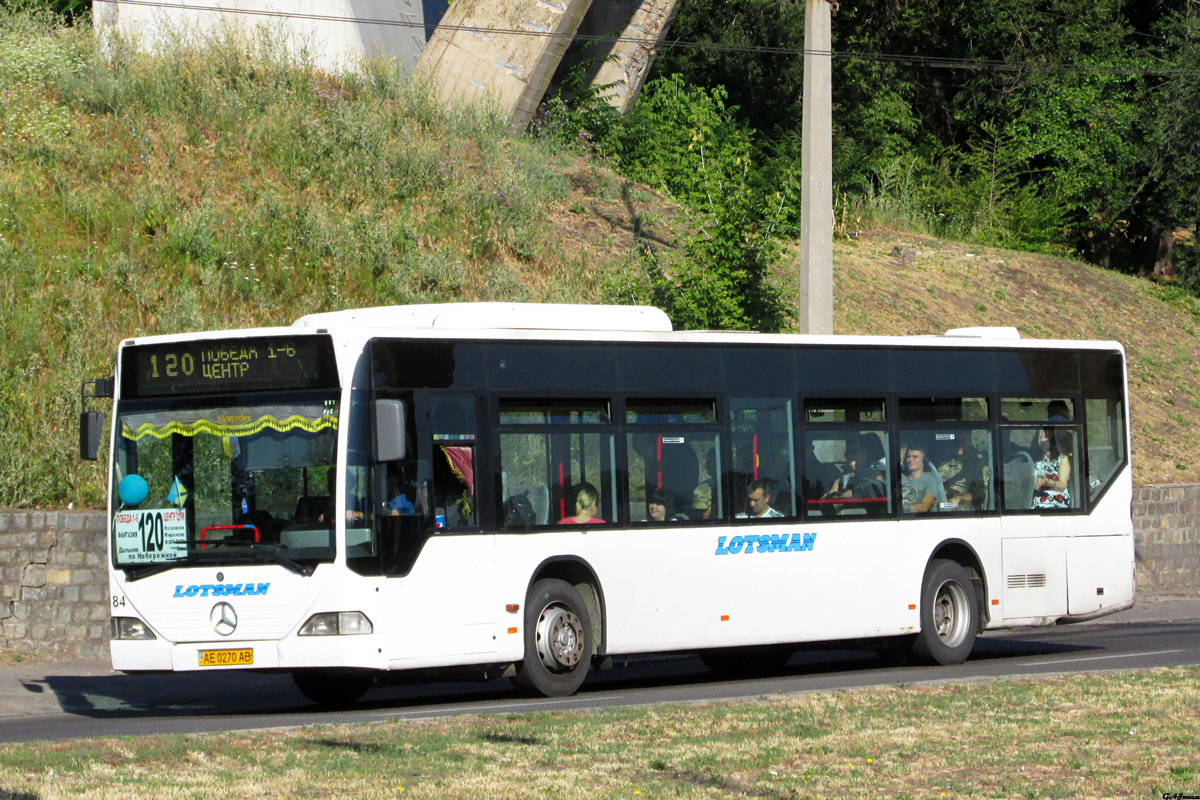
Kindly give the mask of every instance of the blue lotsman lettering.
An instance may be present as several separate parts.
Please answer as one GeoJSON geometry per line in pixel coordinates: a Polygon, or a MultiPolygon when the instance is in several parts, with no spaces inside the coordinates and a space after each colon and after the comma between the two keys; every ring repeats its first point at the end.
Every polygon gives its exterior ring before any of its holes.
{"type": "Polygon", "coordinates": [[[789,538],[787,534],[772,534],[770,538],[770,552],[788,552],[788,542],[789,538]]]}
{"type": "Polygon", "coordinates": [[[174,598],[184,597],[183,588],[181,585],[176,585],[173,596],[174,598]]]}
{"type": "Polygon", "coordinates": [[[715,555],[723,555],[728,554],[729,550],[725,547],[726,537],[722,536],[718,538],[717,547],[715,555]]]}
{"type": "Polygon", "coordinates": [[[730,541],[728,548],[728,553],[737,554],[741,552],[746,541],[740,536],[735,536],[730,541]]]}
{"type": "Polygon", "coordinates": [[[747,535],[744,537],[745,547],[745,553],[750,554],[754,552],[755,546],[760,537],[757,535],[747,535]]]}
{"type": "Polygon", "coordinates": [[[798,552],[811,551],[815,543],[817,533],[807,533],[801,534],[797,533],[792,535],[790,544],[786,551],[791,552],[798,552]]]}

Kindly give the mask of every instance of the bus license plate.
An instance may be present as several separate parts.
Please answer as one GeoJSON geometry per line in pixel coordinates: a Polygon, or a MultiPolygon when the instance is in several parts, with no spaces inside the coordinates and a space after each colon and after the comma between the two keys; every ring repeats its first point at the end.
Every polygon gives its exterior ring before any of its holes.
{"type": "Polygon", "coordinates": [[[198,654],[200,667],[244,666],[253,664],[253,648],[245,649],[209,650],[201,650],[198,654]]]}

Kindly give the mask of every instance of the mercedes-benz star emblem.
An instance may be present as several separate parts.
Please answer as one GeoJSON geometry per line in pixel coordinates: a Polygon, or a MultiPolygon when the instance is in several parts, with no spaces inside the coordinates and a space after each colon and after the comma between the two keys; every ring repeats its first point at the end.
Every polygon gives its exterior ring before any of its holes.
{"type": "Polygon", "coordinates": [[[210,620],[216,633],[222,636],[228,636],[233,633],[237,625],[237,615],[233,607],[228,603],[224,602],[220,602],[213,607],[210,613],[210,620]]]}

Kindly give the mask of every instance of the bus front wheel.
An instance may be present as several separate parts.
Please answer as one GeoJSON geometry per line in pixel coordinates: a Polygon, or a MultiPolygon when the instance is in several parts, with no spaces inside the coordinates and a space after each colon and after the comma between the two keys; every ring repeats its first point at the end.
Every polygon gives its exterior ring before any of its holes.
{"type": "Polygon", "coordinates": [[[536,582],[529,595],[526,606],[524,638],[524,658],[513,679],[518,686],[527,691],[549,697],[568,696],[577,691],[587,674],[593,650],[592,624],[588,610],[580,593],[571,585],[561,580],[549,579],[536,582]]]}
{"type": "Polygon", "coordinates": [[[923,583],[920,611],[921,631],[913,642],[911,654],[916,661],[930,664],[951,665],[963,663],[972,649],[978,628],[978,607],[974,583],[963,566],[952,560],[939,559],[931,562],[923,583]]]}

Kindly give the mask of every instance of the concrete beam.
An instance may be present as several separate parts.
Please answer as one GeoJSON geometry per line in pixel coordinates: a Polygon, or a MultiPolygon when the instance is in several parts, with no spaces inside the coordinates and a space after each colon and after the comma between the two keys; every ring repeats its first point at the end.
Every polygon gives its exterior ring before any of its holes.
{"type": "Polygon", "coordinates": [[[531,120],[570,41],[591,4],[591,0],[456,0],[446,13],[419,60],[416,73],[430,81],[446,103],[492,102],[505,116],[514,130],[521,130],[531,120]]]}
{"type": "Polygon", "coordinates": [[[586,63],[585,84],[599,88],[610,104],[623,114],[631,110],[650,70],[654,57],[665,38],[670,24],[680,4],[679,0],[595,0],[579,27],[579,35],[586,37],[602,37],[600,41],[585,41],[567,53],[557,73],[555,82],[561,82],[569,70],[586,63]]]}

